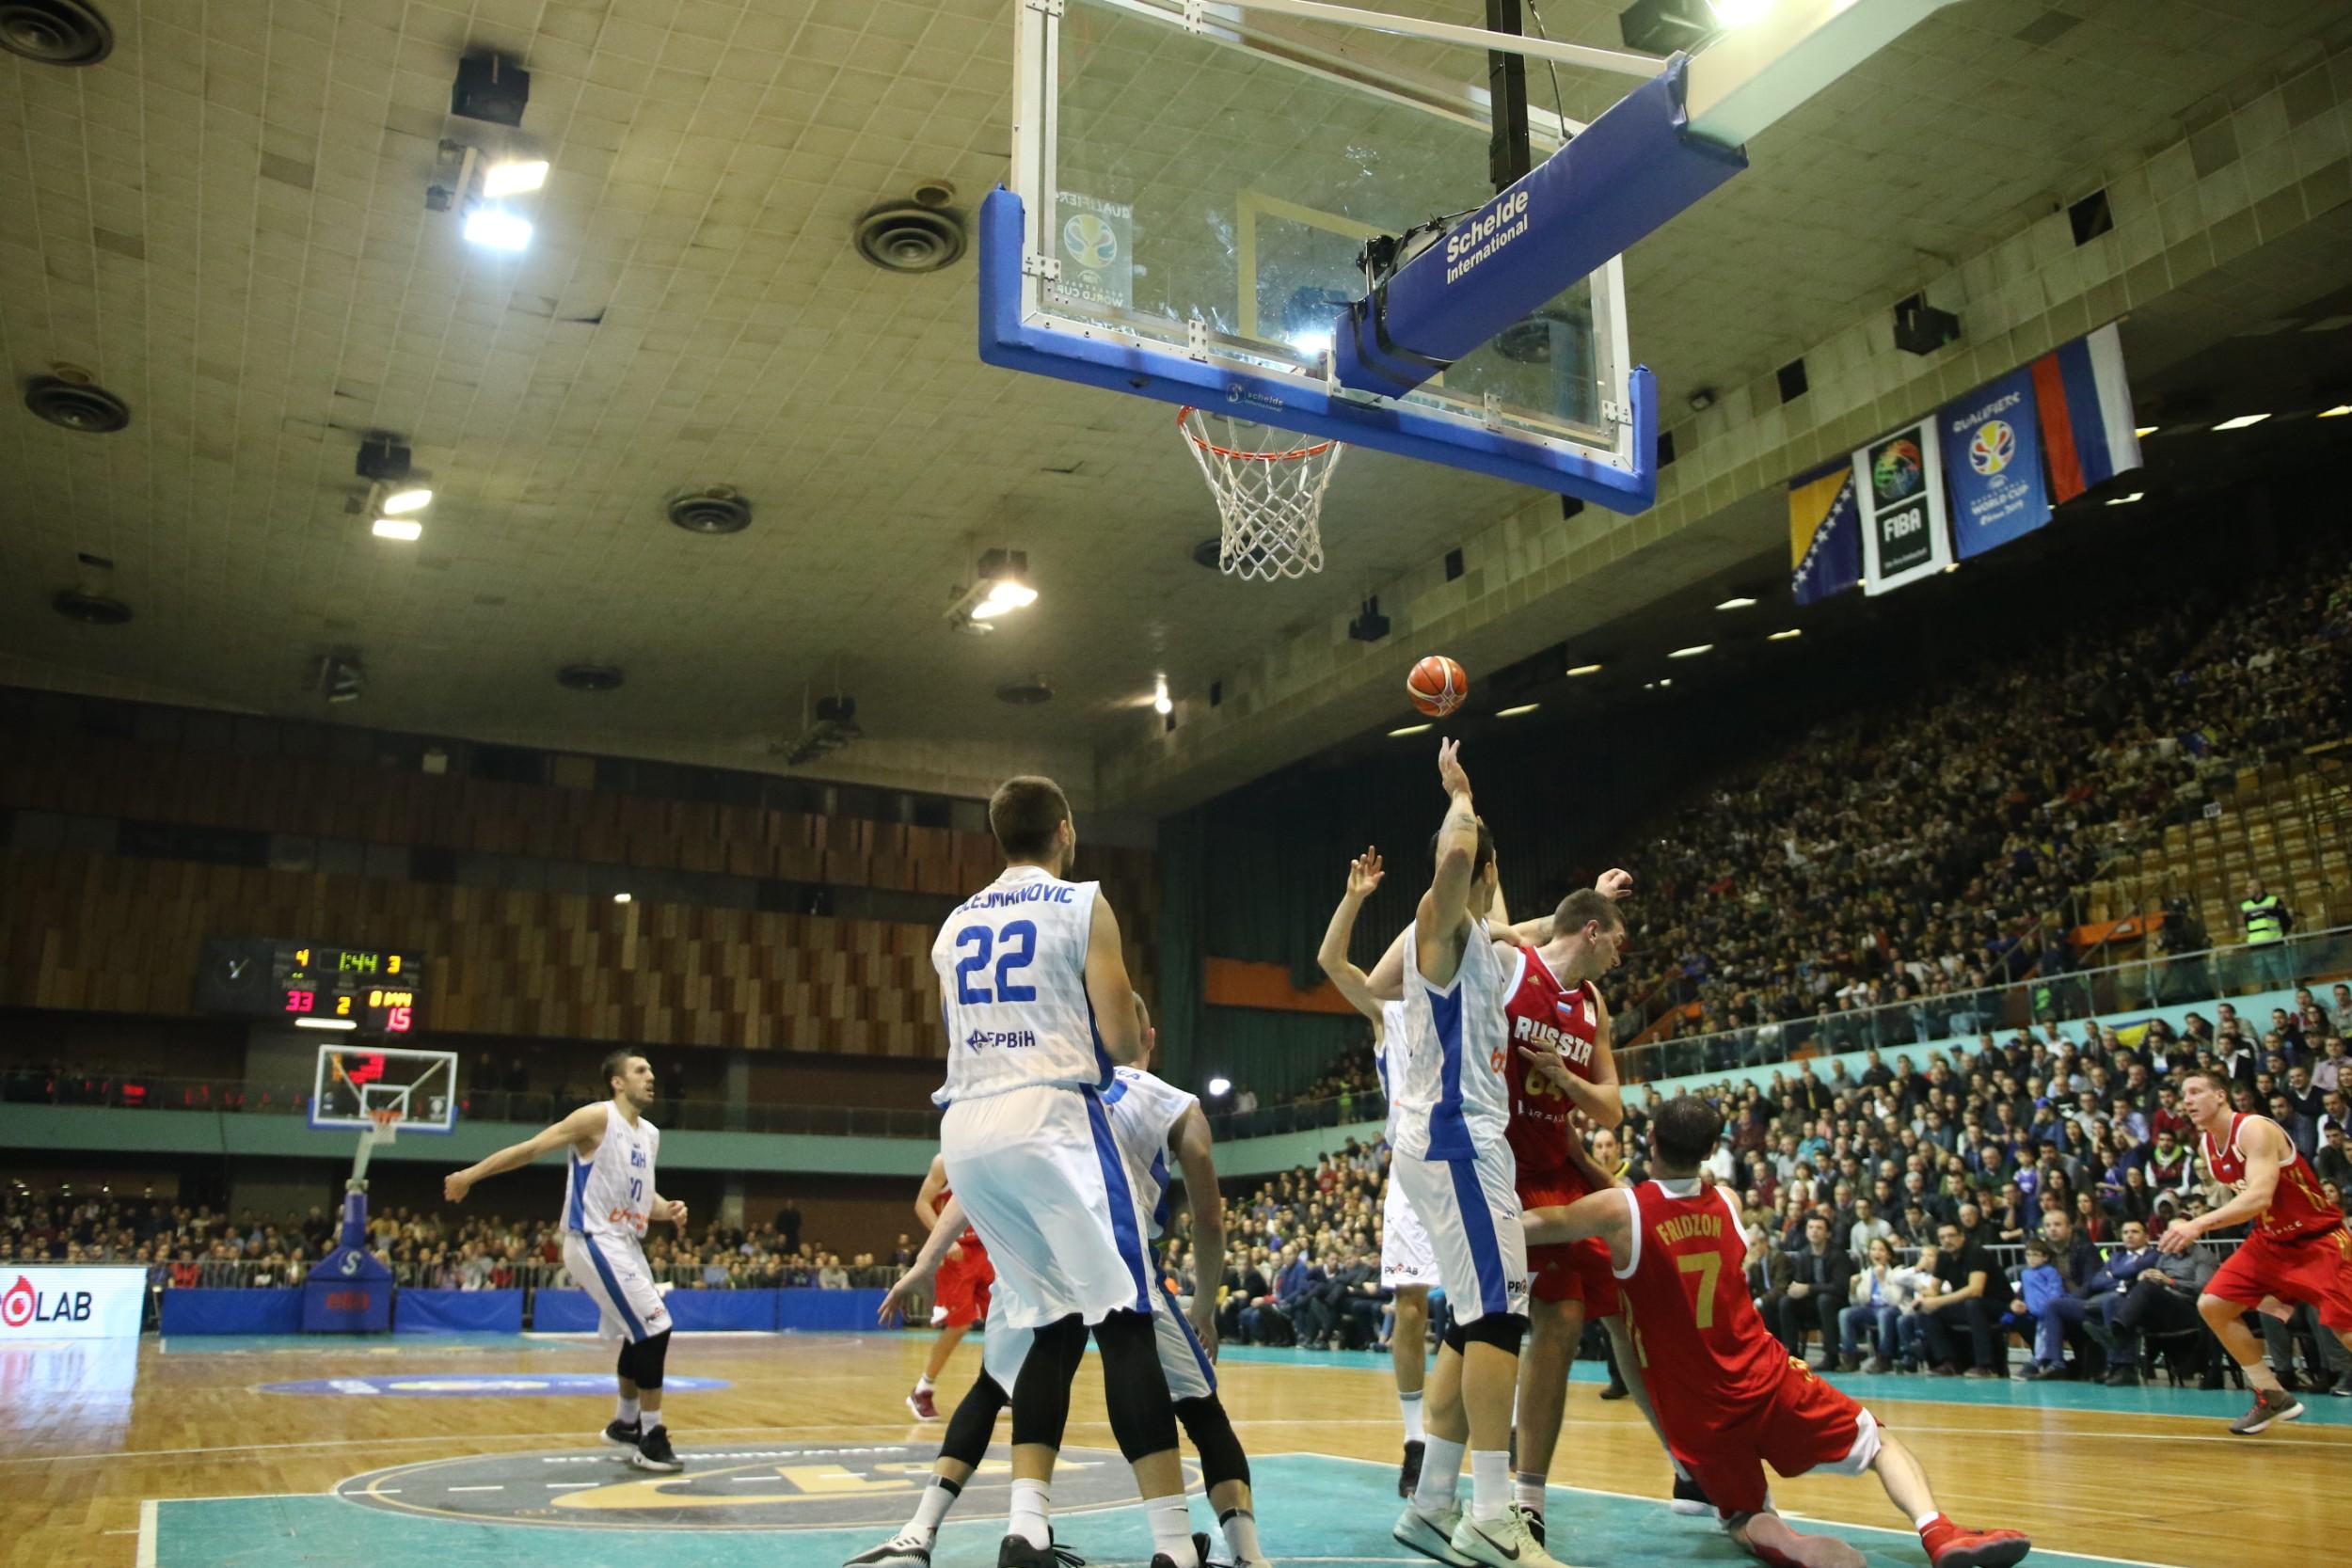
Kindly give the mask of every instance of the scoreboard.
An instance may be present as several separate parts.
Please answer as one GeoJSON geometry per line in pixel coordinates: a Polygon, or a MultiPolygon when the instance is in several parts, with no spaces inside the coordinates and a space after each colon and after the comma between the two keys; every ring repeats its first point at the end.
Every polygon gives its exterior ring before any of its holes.
{"type": "Polygon", "coordinates": [[[195,999],[196,1010],[255,1018],[277,1018],[302,1027],[355,1033],[369,1037],[402,1037],[419,1028],[424,963],[417,954],[382,949],[347,947],[298,940],[208,939],[205,942],[195,999]]]}

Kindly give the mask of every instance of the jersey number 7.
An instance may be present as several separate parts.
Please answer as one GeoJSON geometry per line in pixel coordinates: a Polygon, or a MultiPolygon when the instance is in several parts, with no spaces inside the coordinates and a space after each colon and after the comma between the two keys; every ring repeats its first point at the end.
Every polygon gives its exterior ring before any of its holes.
{"type": "Polygon", "coordinates": [[[968,926],[957,933],[955,946],[972,951],[956,964],[957,998],[961,1005],[1033,1002],[1038,994],[1034,986],[1015,984],[1010,976],[1033,962],[1037,930],[1033,922],[1024,919],[1008,922],[1002,928],[1003,952],[994,951],[999,934],[985,925],[968,926]],[[992,954],[995,953],[995,992],[973,987],[973,978],[987,972],[992,954]]]}

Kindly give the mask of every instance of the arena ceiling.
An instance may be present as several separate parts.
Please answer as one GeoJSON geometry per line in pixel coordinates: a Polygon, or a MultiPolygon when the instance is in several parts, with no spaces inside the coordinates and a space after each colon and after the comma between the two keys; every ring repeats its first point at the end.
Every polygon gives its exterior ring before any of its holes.
{"type": "MultiPolygon", "coordinates": [[[[926,181],[950,182],[967,211],[1006,170],[1012,0],[97,0],[117,33],[111,58],[77,71],[0,56],[0,341],[16,382],[76,366],[129,403],[134,422],[118,436],[72,435],[0,407],[0,677],[286,714],[326,712],[306,677],[320,654],[354,652],[368,673],[364,698],[331,714],[377,726],[760,764],[766,744],[797,728],[804,691],[848,690],[871,737],[1116,748],[1146,735],[1154,673],[1194,690],[1508,511],[1509,486],[1364,451],[1350,456],[1326,514],[1332,565],[1317,579],[1274,587],[1229,582],[1190,561],[1215,514],[1162,405],[986,369],[975,358],[972,261],[914,277],[878,271],[850,248],[857,214],[926,181]],[[481,130],[447,114],[458,56],[485,48],[519,57],[532,72],[526,128],[553,164],[530,250],[507,261],[463,244],[456,215],[425,209],[438,142],[481,130]],[[419,544],[380,542],[351,513],[354,453],[369,430],[404,436],[437,495],[419,544]],[[941,609],[980,547],[1024,548],[1042,599],[985,641],[947,630],[941,609]],[[747,532],[702,539],[664,523],[667,499],[712,483],[738,488],[756,509],[747,532]],[[87,554],[114,562],[102,586],[135,609],[128,626],[95,628],[51,613],[87,554]],[[596,696],[558,689],[559,665],[617,664],[627,684],[596,696]],[[1052,679],[1050,705],[1005,706],[994,688],[1035,672],[1052,679]]],[[[1627,258],[1633,339],[1673,411],[1696,388],[1740,386],[2080,192],[2102,164],[2178,139],[2183,120],[2250,74],[2311,53],[2336,8],[2297,0],[1969,0],[1936,16],[1756,142],[1750,171],[1627,258]]],[[[2309,299],[2344,253],[2341,230],[2289,258],[2257,251],[2234,265],[2255,293],[2153,313],[2151,369],[2183,361],[2242,329],[2232,311],[2278,314],[2309,299]]],[[[1757,520],[1738,510],[1661,550],[1650,576],[1690,602],[1758,556],[1757,520]]],[[[1478,55],[1361,35],[1345,46],[1365,58],[1457,82],[1484,79],[1478,55]]],[[[1550,0],[1551,36],[1617,48],[1616,5],[1550,0]]],[[[1622,84],[1561,71],[1567,113],[1595,114],[1622,84]]],[[[1389,8],[1478,24],[1481,0],[1387,0],[1389,8]]]]}

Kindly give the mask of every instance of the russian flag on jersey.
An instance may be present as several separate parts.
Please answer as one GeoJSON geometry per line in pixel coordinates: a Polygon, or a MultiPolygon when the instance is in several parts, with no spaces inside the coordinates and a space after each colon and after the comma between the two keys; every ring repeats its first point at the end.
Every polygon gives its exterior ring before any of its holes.
{"type": "Polygon", "coordinates": [[[2111,323],[2035,360],[2030,367],[2040,428],[2055,501],[2063,504],[2119,473],[2143,466],[2117,326],[2111,323]]]}

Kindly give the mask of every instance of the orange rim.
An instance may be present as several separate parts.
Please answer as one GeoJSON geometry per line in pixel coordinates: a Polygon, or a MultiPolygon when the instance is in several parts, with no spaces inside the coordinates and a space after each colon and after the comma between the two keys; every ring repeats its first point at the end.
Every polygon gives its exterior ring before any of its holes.
{"type": "Polygon", "coordinates": [[[1327,440],[1307,447],[1284,451],[1238,451],[1219,446],[1187,427],[1186,421],[1200,410],[1190,404],[1180,409],[1177,420],[1181,433],[1200,450],[1230,459],[1248,461],[1279,462],[1296,461],[1319,455],[1340,443],[1327,440]]]}

